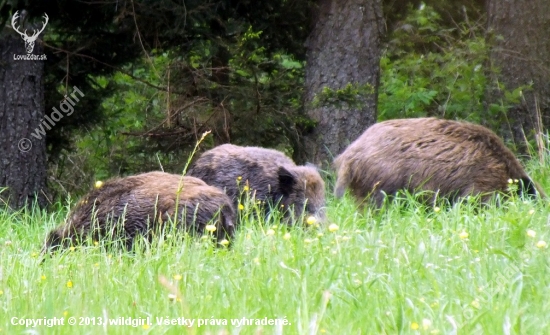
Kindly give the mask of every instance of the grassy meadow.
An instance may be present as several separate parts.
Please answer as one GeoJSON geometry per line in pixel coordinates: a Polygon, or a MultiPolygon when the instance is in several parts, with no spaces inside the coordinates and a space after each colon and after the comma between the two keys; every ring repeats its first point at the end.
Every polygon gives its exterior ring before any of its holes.
{"type": "MultiPolygon", "coordinates": [[[[231,249],[217,248],[207,239],[191,239],[169,234],[149,245],[141,243],[139,250],[133,253],[109,250],[93,244],[69,249],[41,263],[40,248],[46,233],[64,220],[68,209],[59,204],[59,211],[51,213],[30,209],[14,213],[0,210],[0,334],[548,334],[550,327],[550,242],[548,201],[513,199],[501,205],[492,205],[480,209],[467,200],[456,206],[425,207],[406,197],[399,199],[382,211],[358,211],[350,197],[338,201],[329,197],[327,210],[330,223],[323,226],[304,228],[286,228],[277,217],[270,217],[264,223],[250,218],[241,226],[231,249]],[[47,321],[55,317],[64,320],[64,325],[28,327],[18,324],[28,319],[47,321]]],[[[548,192],[548,172],[535,160],[527,167],[548,192]]]]}

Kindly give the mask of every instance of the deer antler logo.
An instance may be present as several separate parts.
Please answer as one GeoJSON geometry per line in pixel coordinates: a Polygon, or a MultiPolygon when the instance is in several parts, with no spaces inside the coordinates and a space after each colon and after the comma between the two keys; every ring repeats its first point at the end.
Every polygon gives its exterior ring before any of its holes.
{"type": "Polygon", "coordinates": [[[29,54],[33,52],[35,42],[38,37],[39,34],[43,31],[47,24],[49,20],[48,14],[44,13],[44,17],[45,21],[43,24],[42,28],[38,31],[34,30],[34,32],[32,36],[28,36],[26,33],[27,29],[23,32],[19,31],[19,27],[20,26],[16,27],[16,23],[19,18],[19,14],[17,10],[16,12],[13,16],[12,21],[12,26],[14,30],[20,34],[23,39],[25,43],[26,52],[29,54]]]}

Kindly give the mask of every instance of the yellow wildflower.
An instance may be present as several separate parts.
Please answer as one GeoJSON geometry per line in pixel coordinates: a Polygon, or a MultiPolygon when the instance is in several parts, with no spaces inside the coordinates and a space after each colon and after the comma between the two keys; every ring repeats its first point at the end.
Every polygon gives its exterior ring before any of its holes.
{"type": "Polygon", "coordinates": [[[206,225],[205,230],[209,232],[215,232],[216,230],[216,226],[214,225],[206,225]]]}
{"type": "Polygon", "coordinates": [[[543,249],[541,248],[545,248],[547,247],[547,243],[545,241],[541,240],[539,241],[538,241],[536,245],[537,247],[543,249]]]}
{"type": "Polygon", "coordinates": [[[177,274],[173,276],[174,280],[178,281],[182,279],[182,275],[178,274],[177,274]]]}
{"type": "Polygon", "coordinates": [[[460,239],[466,239],[470,236],[469,235],[466,231],[462,231],[459,235],[460,239]]]}
{"type": "Polygon", "coordinates": [[[536,237],[536,232],[533,230],[529,229],[528,231],[527,229],[527,236],[532,238],[536,237]]]}
{"type": "Polygon", "coordinates": [[[244,209],[244,205],[243,204],[239,204],[238,207],[239,210],[243,210],[244,209]]]}
{"type": "Polygon", "coordinates": [[[230,242],[226,239],[224,239],[218,243],[221,244],[223,246],[225,246],[229,245],[230,242]]]}
{"type": "Polygon", "coordinates": [[[330,232],[334,232],[338,230],[339,230],[339,226],[333,223],[334,224],[330,224],[328,228],[328,229],[330,232]]]}
{"type": "Polygon", "coordinates": [[[272,236],[275,235],[275,231],[272,229],[268,229],[266,232],[267,237],[268,236],[272,236]]]}
{"type": "Polygon", "coordinates": [[[419,328],[419,324],[415,322],[411,323],[411,326],[410,326],[412,330],[418,330],[419,328]]]}
{"type": "Polygon", "coordinates": [[[315,217],[313,216],[309,216],[306,221],[308,225],[312,225],[316,223],[317,221],[315,217]]]}
{"type": "Polygon", "coordinates": [[[291,234],[287,232],[287,233],[284,234],[283,239],[285,240],[289,240],[291,238],[291,234]]]}
{"type": "Polygon", "coordinates": [[[69,281],[67,281],[66,286],[67,288],[71,288],[73,287],[73,283],[70,279],[69,281]]]}

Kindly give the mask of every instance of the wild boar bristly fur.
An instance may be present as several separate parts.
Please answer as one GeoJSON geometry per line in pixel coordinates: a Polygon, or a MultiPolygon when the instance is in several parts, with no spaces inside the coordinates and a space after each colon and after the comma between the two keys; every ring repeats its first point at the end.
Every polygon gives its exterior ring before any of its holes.
{"type": "Polygon", "coordinates": [[[392,195],[399,190],[415,191],[424,190],[437,192],[441,196],[454,200],[458,197],[481,194],[484,202],[496,191],[505,192],[509,189],[508,179],[520,180],[519,191],[529,194],[544,196],[544,194],[527,174],[521,164],[499,137],[487,128],[472,123],[429,118],[391,120],[375,124],[369,128],[341,154],[334,161],[337,177],[335,196],[341,197],[348,187],[360,203],[370,197],[379,207],[383,202],[384,194],[392,195]]]}
{"type": "Polygon", "coordinates": [[[191,234],[203,234],[205,226],[210,222],[217,226],[214,235],[218,241],[232,238],[234,234],[235,212],[232,202],[221,190],[211,186],[196,178],[160,172],[150,172],[129,177],[112,179],[106,182],[99,188],[93,190],[82,199],[71,212],[66,222],[51,232],[47,237],[43,252],[78,243],[91,236],[94,240],[106,238],[122,241],[127,249],[131,249],[135,236],[142,235],[150,238],[153,231],[174,221],[177,229],[183,229],[191,234]]]}
{"type": "Polygon", "coordinates": [[[292,160],[282,153],[276,150],[256,147],[243,147],[230,144],[225,144],[204,152],[190,168],[188,174],[202,179],[208,184],[224,189],[237,206],[244,187],[248,187],[250,194],[254,195],[256,201],[261,201],[287,209],[293,207],[295,218],[304,212],[308,215],[313,215],[322,220],[324,216],[325,197],[324,190],[324,182],[316,168],[312,166],[297,166],[292,160]]]}

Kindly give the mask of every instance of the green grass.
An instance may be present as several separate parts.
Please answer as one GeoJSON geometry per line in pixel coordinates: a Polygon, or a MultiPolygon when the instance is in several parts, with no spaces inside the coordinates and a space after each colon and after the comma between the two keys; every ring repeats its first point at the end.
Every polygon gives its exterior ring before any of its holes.
{"type": "MultiPolygon", "coordinates": [[[[550,251],[538,241],[550,241],[548,226],[549,211],[546,203],[514,199],[501,205],[480,209],[466,203],[454,207],[426,208],[404,198],[382,212],[358,211],[350,198],[339,200],[329,199],[328,216],[340,229],[331,232],[327,226],[306,229],[285,227],[275,223],[246,222],[239,231],[232,249],[217,248],[207,241],[169,236],[134,253],[106,251],[100,246],[88,245],[58,254],[41,264],[39,254],[46,232],[64,220],[66,210],[50,214],[34,210],[11,213],[0,210],[0,334],[28,334],[28,328],[11,324],[12,318],[65,318],[64,326],[35,328],[39,334],[395,334],[546,334],[550,328],[550,251]],[[142,320],[149,317],[152,324],[148,327],[125,325],[99,325],[103,317],[142,320]],[[233,326],[230,319],[250,319],[287,321],[285,326],[256,325],[233,326]],[[192,327],[158,325],[157,318],[183,318],[196,320],[192,327]],[[70,316],[86,325],[66,325],[70,316]],[[226,321],[228,325],[209,325],[214,320],[226,321]],[[528,237],[528,230],[536,231],[536,237],[528,237]],[[207,319],[206,325],[198,325],[199,319],[207,319]]],[[[540,169],[537,177],[545,175],[540,169]]]]}

